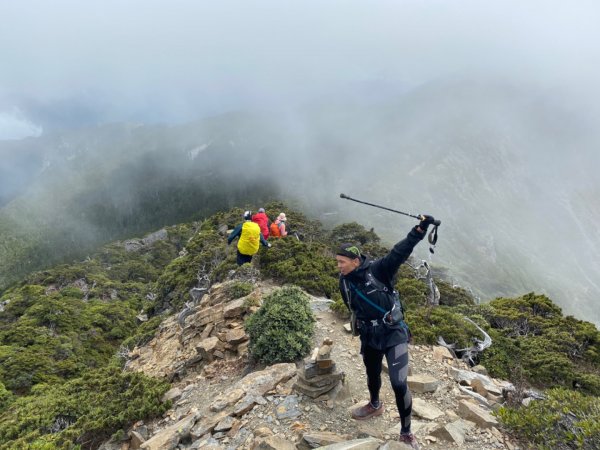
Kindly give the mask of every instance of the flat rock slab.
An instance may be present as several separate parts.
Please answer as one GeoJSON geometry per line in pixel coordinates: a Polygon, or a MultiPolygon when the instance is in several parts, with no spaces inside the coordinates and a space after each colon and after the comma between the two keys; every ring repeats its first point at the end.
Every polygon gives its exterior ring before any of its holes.
{"type": "Polygon", "coordinates": [[[139,448],[146,450],[173,450],[178,444],[181,439],[188,436],[198,417],[197,413],[192,413],[174,424],[160,431],[149,439],[141,444],[139,448]]]}
{"type": "Polygon", "coordinates": [[[331,432],[311,432],[303,435],[303,441],[307,444],[312,448],[320,448],[329,445],[337,443],[345,442],[347,438],[331,432]]]}
{"type": "Polygon", "coordinates": [[[442,411],[434,405],[422,399],[418,398],[413,398],[412,410],[414,414],[424,419],[430,420],[434,420],[444,415],[444,412],[442,411]]]}
{"type": "Polygon", "coordinates": [[[479,406],[474,404],[467,400],[462,400],[459,404],[458,413],[461,417],[467,420],[474,422],[482,428],[489,428],[498,426],[498,422],[496,418],[491,415],[490,412],[479,406]]]}
{"type": "Polygon", "coordinates": [[[321,450],[377,450],[383,441],[373,438],[366,438],[364,439],[359,439],[338,443],[328,445],[321,447],[321,450]]]}
{"type": "Polygon", "coordinates": [[[409,376],[407,381],[410,389],[415,392],[420,393],[435,392],[440,382],[439,380],[429,375],[424,375],[418,374],[409,376]]]}
{"type": "Polygon", "coordinates": [[[254,450],[296,450],[296,445],[293,443],[282,438],[274,436],[269,436],[260,439],[257,444],[254,448],[254,450]]]}
{"type": "Polygon", "coordinates": [[[432,431],[430,434],[441,439],[454,443],[461,447],[464,442],[467,433],[477,425],[470,421],[460,419],[441,426],[432,431]]]}

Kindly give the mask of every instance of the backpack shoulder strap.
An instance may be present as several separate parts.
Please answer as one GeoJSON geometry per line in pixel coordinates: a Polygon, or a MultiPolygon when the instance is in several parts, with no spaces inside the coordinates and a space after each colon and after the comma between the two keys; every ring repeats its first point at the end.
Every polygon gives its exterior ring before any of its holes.
{"type": "Polygon", "coordinates": [[[372,262],[368,267],[367,277],[370,284],[375,289],[381,292],[385,292],[390,294],[394,301],[397,301],[403,313],[405,310],[404,304],[400,298],[399,294],[393,286],[389,286],[375,277],[372,272],[372,262]]]}
{"type": "Polygon", "coordinates": [[[394,291],[390,287],[383,282],[376,278],[372,271],[372,268],[373,262],[372,262],[368,265],[366,277],[367,275],[367,283],[372,286],[377,290],[383,292],[394,291]]]}

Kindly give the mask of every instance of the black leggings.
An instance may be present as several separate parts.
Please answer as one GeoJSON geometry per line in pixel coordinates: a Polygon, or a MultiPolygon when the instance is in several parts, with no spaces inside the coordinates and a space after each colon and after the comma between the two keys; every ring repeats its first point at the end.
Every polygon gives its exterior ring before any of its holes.
{"type": "Polygon", "coordinates": [[[407,385],[408,367],[408,343],[403,343],[387,349],[385,353],[381,351],[365,345],[363,349],[363,359],[366,369],[368,387],[372,403],[379,402],[379,393],[381,386],[381,376],[383,355],[385,354],[387,360],[391,385],[395,394],[396,402],[399,412],[401,420],[401,433],[409,433],[411,425],[412,401],[411,395],[407,385]]]}
{"type": "Polygon", "coordinates": [[[238,249],[237,254],[237,259],[236,257],[237,265],[239,266],[243,265],[245,263],[250,263],[252,260],[252,256],[254,255],[245,255],[240,253],[238,249]]]}

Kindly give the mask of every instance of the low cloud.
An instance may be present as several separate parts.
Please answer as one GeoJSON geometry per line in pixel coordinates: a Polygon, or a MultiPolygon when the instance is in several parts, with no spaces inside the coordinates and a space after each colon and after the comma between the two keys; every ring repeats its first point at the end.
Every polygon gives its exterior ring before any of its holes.
{"type": "Polygon", "coordinates": [[[0,140],[16,140],[28,137],[37,136],[41,135],[42,131],[42,128],[28,120],[20,111],[14,109],[10,111],[0,111],[0,140]]]}
{"type": "Polygon", "coordinates": [[[496,78],[569,91],[571,96],[599,98],[600,30],[597,26],[600,9],[598,2],[519,1],[372,1],[294,1],[282,3],[273,0],[205,2],[182,0],[170,6],[158,0],[85,2],[24,0],[17,2],[3,2],[0,8],[3,24],[0,30],[0,52],[4,64],[0,76],[0,102],[10,105],[27,105],[32,118],[40,105],[54,114],[43,126],[56,127],[59,118],[64,126],[124,121],[179,122],[238,109],[281,109],[334,93],[353,91],[358,86],[377,86],[384,94],[407,86],[412,87],[434,80],[496,78]],[[83,104],[87,115],[78,113],[83,104]]]}

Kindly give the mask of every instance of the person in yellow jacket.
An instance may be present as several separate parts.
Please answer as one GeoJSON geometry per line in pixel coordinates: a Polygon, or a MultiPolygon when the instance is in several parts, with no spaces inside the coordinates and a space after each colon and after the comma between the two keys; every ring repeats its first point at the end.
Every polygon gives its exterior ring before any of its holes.
{"type": "Polygon", "coordinates": [[[251,262],[252,256],[258,252],[259,246],[261,244],[267,247],[271,247],[271,244],[267,242],[261,232],[258,224],[252,221],[252,214],[250,211],[246,211],[243,216],[244,222],[240,224],[232,231],[228,237],[228,245],[230,245],[235,238],[239,236],[237,247],[237,264],[241,266],[242,264],[251,262]]]}

